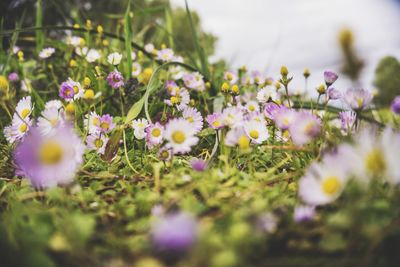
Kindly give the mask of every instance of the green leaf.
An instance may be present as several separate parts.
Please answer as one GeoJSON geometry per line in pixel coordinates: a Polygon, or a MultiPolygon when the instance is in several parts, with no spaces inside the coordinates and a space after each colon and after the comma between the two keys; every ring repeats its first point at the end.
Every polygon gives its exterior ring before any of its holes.
{"type": "Polygon", "coordinates": [[[127,124],[129,123],[137,117],[140,113],[143,107],[144,103],[145,96],[142,97],[142,98],[133,105],[132,106],[129,110],[125,119],[125,124],[127,124]]]}
{"type": "Polygon", "coordinates": [[[113,160],[117,153],[119,146],[120,140],[122,136],[122,129],[118,129],[110,138],[106,145],[105,152],[101,157],[104,161],[110,162],[113,160]]]}

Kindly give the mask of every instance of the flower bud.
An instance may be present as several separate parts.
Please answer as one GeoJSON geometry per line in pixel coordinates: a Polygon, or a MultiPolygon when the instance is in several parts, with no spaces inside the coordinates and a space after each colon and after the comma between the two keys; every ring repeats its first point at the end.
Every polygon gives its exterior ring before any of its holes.
{"type": "Polygon", "coordinates": [[[311,74],[309,69],[307,67],[305,70],[304,68],[303,76],[307,79],[311,74]]]}
{"type": "Polygon", "coordinates": [[[72,68],[77,66],[77,62],[75,60],[71,59],[69,63],[69,66],[72,67],[72,68]]]}
{"type": "Polygon", "coordinates": [[[89,100],[93,100],[94,98],[94,91],[91,89],[87,89],[86,91],[85,89],[84,95],[84,99],[89,100]]]}
{"type": "Polygon", "coordinates": [[[237,86],[236,84],[231,87],[231,92],[234,94],[239,94],[239,89],[238,84],[237,86]]]}
{"type": "Polygon", "coordinates": [[[338,78],[338,75],[334,72],[330,71],[326,71],[325,70],[324,75],[325,82],[328,87],[334,83],[338,78]]]}
{"type": "Polygon", "coordinates": [[[284,77],[286,77],[289,73],[289,72],[286,66],[282,66],[280,70],[280,74],[284,77]]]}
{"type": "Polygon", "coordinates": [[[72,116],[76,115],[75,114],[75,104],[72,102],[70,102],[65,108],[65,110],[67,114],[67,115],[72,116]]]}
{"type": "Polygon", "coordinates": [[[83,81],[83,85],[86,87],[89,87],[91,84],[91,79],[90,78],[86,76],[83,81]]]}
{"type": "Polygon", "coordinates": [[[391,108],[392,112],[398,115],[400,114],[400,96],[396,96],[392,102],[391,104],[391,108]]]}
{"type": "Polygon", "coordinates": [[[227,92],[230,88],[229,84],[225,82],[221,85],[221,91],[223,92],[227,92]]]}
{"type": "Polygon", "coordinates": [[[323,84],[320,85],[320,86],[316,88],[317,92],[320,94],[325,94],[326,90],[326,86],[323,84]]]}
{"type": "Polygon", "coordinates": [[[104,31],[103,27],[100,25],[98,25],[97,28],[97,32],[101,35],[104,31]]]}

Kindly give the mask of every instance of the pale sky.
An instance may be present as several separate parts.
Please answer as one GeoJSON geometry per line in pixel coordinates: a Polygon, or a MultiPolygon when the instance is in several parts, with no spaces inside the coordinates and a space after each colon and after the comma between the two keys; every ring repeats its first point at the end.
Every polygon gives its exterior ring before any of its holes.
{"type": "MultiPolygon", "coordinates": [[[[215,58],[223,58],[235,68],[246,64],[250,70],[257,69],[272,76],[277,74],[281,65],[287,65],[290,71],[295,74],[294,86],[302,87],[303,83],[301,74],[305,67],[311,68],[312,74],[310,81],[310,87],[317,86],[321,81],[324,69],[339,71],[341,56],[337,41],[338,31],[344,27],[350,27],[354,32],[358,50],[367,62],[363,77],[363,86],[367,89],[373,89],[372,83],[374,70],[379,59],[386,55],[394,55],[400,58],[400,4],[393,0],[222,0],[189,0],[189,7],[198,12],[202,20],[202,25],[204,29],[216,35],[219,39],[217,46],[215,58]]],[[[337,84],[338,89],[345,90],[351,85],[347,79],[340,79],[337,84]]],[[[170,0],[176,6],[184,6],[184,0],[170,0]]]]}

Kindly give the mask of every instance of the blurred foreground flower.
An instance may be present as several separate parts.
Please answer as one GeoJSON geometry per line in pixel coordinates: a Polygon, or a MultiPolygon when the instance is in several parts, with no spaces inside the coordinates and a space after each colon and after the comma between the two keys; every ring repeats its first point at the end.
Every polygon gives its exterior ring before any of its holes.
{"type": "Polygon", "coordinates": [[[198,229],[197,223],[195,219],[192,215],[182,212],[170,214],[160,218],[152,227],[152,238],[154,246],[161,250],[176,251],[184,251],[190,248],[194,244],[197,239],[198,229]]]}
{"type": "Polygon", "coordinates": [[[55,130],[54,135],[50,137],[41,135],[38,127],[32,128],[28,134],[16,148],[14,154],[14,159],[18,169],[17,173],[22,176],[30,180],[33,186],[37,188],[47,188],[70,183],[74,179],[76,172],[82,163],[83,159],[84,146],[79,138],[74,131],[72,127],[67,124],[63,124],[55,130]]]}

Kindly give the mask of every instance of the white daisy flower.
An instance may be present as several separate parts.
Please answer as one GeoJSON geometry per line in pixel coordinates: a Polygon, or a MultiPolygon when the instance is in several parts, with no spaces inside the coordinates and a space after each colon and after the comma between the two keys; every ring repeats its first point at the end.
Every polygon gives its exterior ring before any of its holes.
{"type": "Polygon", "coordinates": [[[112,65],[119,65],[121,61],[122,57],[122,54],[115,52],[110,54],[109,54],[107,58],[107,62],[112,65]]]}
{"type": "Polygon", "coordinates": [[[238,127],[229,130],[225,138],[225,145],[231,147],[233,147],[237,145],[241,150],[245,150],[249,149],[250,145],[250,140],[245,131],[243,127],[238,127]]]}
{"type": "Polygon", "coordinates": [[[390,128],[386,128],[381,136],[377,138],[377,132],[372,129],[364,129],[356,138],[356,143],[352,146],[346,144],[339,147],[339,153],[343,159],[343,161],[351,164],[351,171],[359,181],[366,182],[373,178],[386,178],[391,182],[396,184],[400,182],[400,167],[398,163],[398,151],[400,151],[400,139],[399,135],[394,133],[390,128]]]}
{"type": "Polygon", "coordinates": [[[157,123],[148,125],[145,130],[146,134],[146,143],[149,148],[152,148],[153,146],[161,144],[163,140],[163,136],[164,128],[160,123],[156,122],[157,123]]]}
{"type": "Polygon", "coordinates": [[[33,111],[33,107],[30,96],[26,96],[19,101],[16,107],[16,111],[21,118],[24,119],[31,115],[32,111],[33,111]]]}
{"type": "Polygon", "coordinates": [[[99,154],[104,154],[107,143],[109,139],[108,137],[107,137],[103,134],[99,135],[95,134],[90,134],[89,136],[88,134],[86,141],[88,150],[89,149],[94,150],[99,154]]]}
{"type": "Polygon", "coordinates": [[[245,105],[245,109],[250,113],[255,112],[259,112],[260,108],[257,102],[255,101],[250,101],[245,105]]]}
{"type": "Polygon", "coordinates": [[[47,108],[41,113],[41,117],[39,119],[38,117],[38,122],[37,126],[40,133],[45,136],[51,136],[55,134],[56,133],[56,129],[62,122],[63,124],[63,119],[62,114],[58,108],[54,106],[54,107],[47,108]]]}
{"type": "Polygon", "coordinates": [[[98,50],[94,49],[90,49],[87,47],[76,47],[75,49],[75,53],[83,57],[90,63],[92,63],[98,60],[101,56],[100,52],[98,50]]]}
{"type": "Polygon", "coordinates": [[[90,49],[87,54],[86,56],[86,60],[90,63],[92,63],[98,60],[99,58],[100,60],[101,55],[99,51],[95,49],[90,49]]]}
{"type": "Polygon", "coordinates": [[[74,92],[73,100],[76,100],[82,98],[84,96],[84,92],[85,92],[81,84],[80,83],[75,81],[70,78],[68,78],[67,82],[70,83],[73,88],[74,92]]]}
{"type": "Polygon", "coordinates": [[[49,48],[45,48],[39,53],[39,57],[43,59],[49,58],[55,51],[55,49],[51,47],[47,47],[49,48]]]}
{"type": "Polygon", "coordinates": [[[172,61],[174,57],[174,53],[172,49],[168,48],[167,48],[157,51],[157,55],[156,59],[164,62],[168,62],[172,61]]]}
{"type": "Polygon", "coordinates": [[[142,67],[141,66],[138,62],[133,62],[132,65],[132,77],[133,77],[137,78],[142,71],[142,67]]]}
{"type": "Polygon", "coordinates": [[[146,128],[149,124],[147,120],[143,118],[142,119],[138,119],[134,120],[133,119],[132,126],[134,130],[134,136],[138,139],[140,140],[146,137],[146,133],[145,130],[146,128]]]}
{"type": "Polygon", "coordinates": [[[88,133],[92,134],[98,132],[98,128],[97,125],[99,124],[100,120],[100,116],[95,112],[90,112],[90,114],[86,114],[85,116],[84,123],[85,128],[88,129],[88,133]]]}
{"type": "Polygon", "coordinates": [[[274,88],[270,87],[265,87],[258,91],[257,96],[257,100],[261,103],[265,103],[271,101],[271,100],[275,102],[278,100],[278,94],[274,88]]]}
{"type": "Polygon", "coordinates": [[[33,124],[32,120],[28,117],[22,120],[15,112],[11,125],[4,128],[4,134],[6,138],[7,141],[11,144],[22,139],[26,136],[33,124]]]}
{"type": "Polygon", "coordinates": [[[171,148],[174,154],[180,153],[182,154],[190,152],[192,146],[196,145],[199,140],[195,135],[196,131],[192,124],[185,119],[181,118],[179,119],[173,119],[169,121],[165,128],[164,137],[168,142],[168,147],[171,148]]]}
{"type": "Polygon", "coordinates": [[[67,36],[66,39],[66,44],[69,45],[74,46],[72,47],[77,47],[84,43],[84,39],[78,36],[67,36]]]}
{"type": "Polygon", "coordinates": [[[260,144],[268,139],[269,136],[267,128],[265,124],[266,123],[255,121],[256,120],[252,120],[250,121],[246,121],[244,124],[244,129],[248,137],[250,138],[253,143],[260,144]]]}
{"type": "Polygon", "coordinates": [[[187,107],[183,110],[182,115],[182,117],[192,124],[196,132],[197,133],[201,131],[203,127],[203,117],[202,117],[200,112],[195,108],[191,107],[187,107]]]}
{"type": "Polygon", "coordinates": [[[31,82],[29,79],[23,79],[21,82],[21,90],[25,92],[31,92],[31,87],[32,89],[31,82]]]}
{"type": "Polygon", "coordinates": [[[222,115],[222,122],[223,124],[228,126],[231,128],[235,128],[243,124],[243,114],[240,108],[233,106],[232,107],[228,107],[223,110],[222,115]]]}
{"type": "Polygon", "coordinates": [[[135,60],[137,56],[135,52],[133,50],[131,53],[131,60],[134,61],[135,60]]]}
{"type": "Polygon", "coordinates": [[[174,81],[182,79],[185,73],[182,67],[178,65],[174,65],[169,67],[168,72],[171,76],[174,81]]]}
{"type": "Polygon", "coordinates": [[[178,92],[174,91],[171,92],[171,97],[168,99],[164,100],[165,103],[170,106],[176,106],[176,108],[180,111],[186,108],[188,105],[190,101],[190,96],[188,90],[184,89],[186,88],[181,88],[178,92]]]}
{"type": "Polygon", "coordinates": [[[49,109],[54,107],[55,108],[58,110],[59,110],[64,107],[63,106],[62,102],[59,100],[51,100],[47,102],[46,101],[45,108],[45,109],[49,109]]]}
{"type": "Polygon", "coordinates": [[[338,159],[331,156],[327,158],[326,157],[323,163],[313,163],[308,170],[304,177],[299,181],[299,195],[306,204],[314,206],[327,204],[337,199],[341,194],[346,184],[348,178],[346,170],[338,159]]]}
{"type": "Polygon", "coordinates": [[[155,49],[154,45],[151,43],[149,43],[145,45],[144,48],[147,53],[153,53],[153,52],[155,49]]]}

